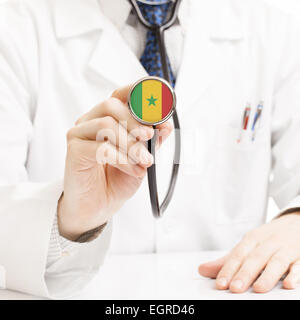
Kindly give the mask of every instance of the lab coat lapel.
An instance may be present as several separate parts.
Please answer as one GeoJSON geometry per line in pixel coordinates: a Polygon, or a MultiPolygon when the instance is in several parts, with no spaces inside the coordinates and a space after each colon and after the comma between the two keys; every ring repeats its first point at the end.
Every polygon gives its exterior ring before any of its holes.
{"type": "Polygon", "coordinates": [[[136,79],[146,76],[146,72],[117,29],[102,12],[97,0],[53,0],[52,4],[53,8],[55,29],[56,33],[58,39],[66,39],[71,37],[87,35],[92,32],[99,34],[97,41],[88,63],[88,67],[89,71],[94,72],[99,76],[111,82],[113,86],[122,86],[136,81],[136,79]]]}
{"type": "Polygon", "coordinates": [[[98,75],[107,79],[114,84],[118,86],[122,86],[136,82],[136,80],[147,75],[145,70],[136,56],[129,47],[116,28],[113,24],[106,20],[107,27],[103,29],[98,42],[89,62],[89,68],[98,74],[98,75]]]}
{"type": "Polygon", "coordinates": [[[177,80],[176,90],[178,101],[178,108],[184,110],[185,113],[205,92],[222,71],[225,61],[224,57],[220,49],[220,44],[225,41],[238,42],[243,39],[243,34],[241,22],[238,16],[240,14],[238,5],[236,5],[235,0],[214,0],[210,1],[191,1],[190,14],[190,21],[187,26],[185,32],[186,32],[183,59],[177,80]],[[231,5],[224,4],[229,1],[231,5]]]}
{"type": "Polygon", "coordinates": [[[97,0],[52,0],[51,4],[52,8],[54,26],[57,38],[60,39],[64,39],[76,36],[79,36],[95,30],[101,30],[104,26],[103,20],[101,18],[101,11],[97,0]]]}

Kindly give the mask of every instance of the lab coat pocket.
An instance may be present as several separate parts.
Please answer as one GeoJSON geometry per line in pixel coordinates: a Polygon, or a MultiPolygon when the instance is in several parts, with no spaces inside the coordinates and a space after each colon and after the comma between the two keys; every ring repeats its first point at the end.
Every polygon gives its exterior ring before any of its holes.
{"type": "Polygon", "coordinates": [[[250,131],[244,131],[240,143],[237,142],[240,133],[238,128],[224,127],[219,129],[217,134],[216,151],[216,168],[215,172],[216,200],[215,204],[216,224],[223,224],[242,223],[262,220],[265,212],[270,165],[270,141],[267,128],[258,128],[254,142],[252,139],[252,135],[250,131]]]}

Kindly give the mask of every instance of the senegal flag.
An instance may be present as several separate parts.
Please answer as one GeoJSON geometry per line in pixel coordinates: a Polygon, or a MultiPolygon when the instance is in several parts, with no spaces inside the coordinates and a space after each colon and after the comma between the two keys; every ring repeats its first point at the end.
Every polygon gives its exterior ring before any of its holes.
{"type": "Polygon", "coordinates": [[[130,103],[131,109],[134,114],[137,118],[142,120],[151,124],[159,122],[169,116],[173,108],[174,101],[172,92],[170,88],[163,82],[157,79],[146,79],[137,84],[132,91],[130,98],[130,103]]]}

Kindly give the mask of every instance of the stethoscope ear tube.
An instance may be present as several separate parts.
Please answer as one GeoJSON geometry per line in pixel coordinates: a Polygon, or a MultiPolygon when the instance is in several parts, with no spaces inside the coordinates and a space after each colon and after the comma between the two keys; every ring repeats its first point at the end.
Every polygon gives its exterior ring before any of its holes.
{"type": "MultiPolygon", "coordinates": [[[[167,193],[161,205],[159,203],[156,169],[155,152],[157,137],[156,129],[153,138],[148,143],[148,151],[153,155],[154,161],[153,165],[147,170],[149,191],[152,211],[154,217],[158,218],[162,217],[170,202],[173,196],[178,176],[181,151],[181,140],[180,125],[176,109],[175,107],[172,116],[174,125],[175,135],[175,148],[171,178],[167,193]]],[[[162,64],[163,75],[165,80],[170,83],[170,78],[164,35],[164,31],[171,27],[176,21],[181,0],[177,0],[173,6],[170,19],[162,26],[154,26],[148,23],[148,22],[143,16],[136,1],[132,0],[129,0],[132,5],[141,24],[149,30],[155,31],[158,40],[162,64]]]]}

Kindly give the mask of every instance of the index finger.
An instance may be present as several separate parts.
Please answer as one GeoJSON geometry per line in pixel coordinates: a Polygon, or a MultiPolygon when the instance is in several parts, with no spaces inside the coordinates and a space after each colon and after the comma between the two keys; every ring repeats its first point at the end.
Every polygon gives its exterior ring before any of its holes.
{"type": "Polygon", "coordinates": [[[216,283],[217,289],[222,290],[226,290],[229,286],[232,279],[236,273],[237,273],[245,259],[249,254],[256,246],[256,242],[249,238],[245,237],[230,253],[227,260],[220,271],[217,277],[216,283]]]}
{"type": "MultiPolygon", "coordinates": [[[[132,85],[128,85],[117,89],[112,93],[111,98],[114,98],[120,101],[125,105],[127,104],[128,100],[128,96],[131,89],[132,85]]],[[[82,122],[96,118],[100,116],[99,113],[99,105],[98,105],[92,109],[88,112],[86,113],[77,120],[75,124],[77,125],[81,123],[82,122]]]]}

